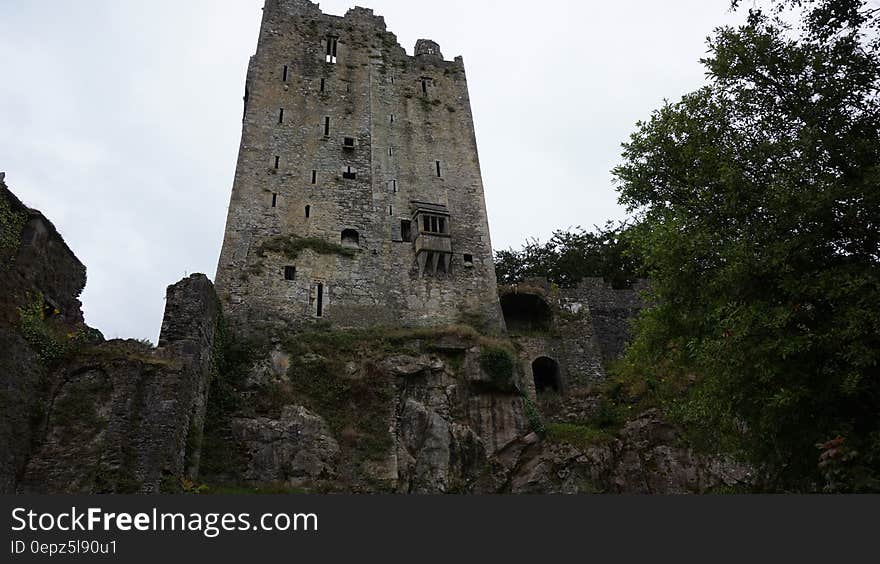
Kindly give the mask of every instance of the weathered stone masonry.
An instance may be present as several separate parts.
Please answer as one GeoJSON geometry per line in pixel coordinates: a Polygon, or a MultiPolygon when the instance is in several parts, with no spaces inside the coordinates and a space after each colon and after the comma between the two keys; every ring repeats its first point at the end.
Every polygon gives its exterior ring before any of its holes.
{"type": "Polygon", "coordinates": [[[353,8],[343,18],[325,14],[307,0],[266,0],[257,49],[248,69],[241,145],[216,280],[218,292],[230,319],[239,327],[299,325],[321,319],[340,327],[390,325],[427,326],[477,319],[491,327],[502,328],[482,184],[463,60],[445,61],[436,42],[419,40],[414,56],[408,56],[385,26],[384,19],[365,8],[353,8]],[[286,240],[295,252],[278,251],[286,240]]]}

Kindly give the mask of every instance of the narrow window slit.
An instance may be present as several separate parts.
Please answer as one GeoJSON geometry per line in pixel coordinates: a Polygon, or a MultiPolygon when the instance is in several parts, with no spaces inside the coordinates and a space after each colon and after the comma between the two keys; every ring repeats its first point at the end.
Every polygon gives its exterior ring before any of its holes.
{"type": "Polygon", "coordinates": [[[288,66],[286,65],[284,65],[283,70],[283,75],[282,80],[285,82],[287,82],[288,76],[288,66]]]}
{"type": "Polygon", "coordinates": [[[323,301],[324,287],[322,283],[318,283],[317,286],[316,312],[316,317],[323,317],[323,301]]]}
{"type": "Polygon", "coordinates": [[[312,170],[311,173],[311,184],[316,184],[317,176],[317,172],[316,170],[312,170]]]}
{"type": "Polygon", "coordinates": [[[305,208],[305,217],[308,218],[310,217],[310,205],[306,205],[305,208]]]}
{"type": "Polygon", "coordinates": [[[272,196],[271,207],[273,207],[273,208],[277,206],[277,198],[278,194],[277,193],[273,193],[272,196]]]}

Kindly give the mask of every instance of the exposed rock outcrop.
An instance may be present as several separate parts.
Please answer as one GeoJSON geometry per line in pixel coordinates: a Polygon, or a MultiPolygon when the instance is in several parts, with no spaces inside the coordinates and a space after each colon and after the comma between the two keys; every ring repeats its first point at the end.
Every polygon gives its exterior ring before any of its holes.
{"type": "Polygon", "coordinates": [[[752,478],[748,468],[725,458],[697,453],[685,445],[678,430],[662,420],[657,410],[649,410],[626,423],[614,438],[591,445],[579,445],[551,440],[524,445],[514,458],[509,481],[503,489],[512,493],[705,493],[747,488],[752,478]]]}

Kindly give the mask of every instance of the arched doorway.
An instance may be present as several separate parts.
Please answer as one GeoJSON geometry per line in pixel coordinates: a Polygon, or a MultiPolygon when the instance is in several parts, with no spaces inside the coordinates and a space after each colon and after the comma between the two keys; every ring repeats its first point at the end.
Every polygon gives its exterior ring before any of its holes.
{"type": "Polygon", "coordinates": [[[559,365],[554,359],[544,356],[535,359],[532,363],[532,371],[536,393],[540,394],[544,392],[561,392],[561,382],[559,365]]]}

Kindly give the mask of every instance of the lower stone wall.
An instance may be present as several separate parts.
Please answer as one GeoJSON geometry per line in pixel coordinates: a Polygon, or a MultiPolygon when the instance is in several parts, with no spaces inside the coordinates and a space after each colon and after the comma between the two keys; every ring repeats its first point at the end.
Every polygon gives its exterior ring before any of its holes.
{"type": "Polygon", "coordinates": [[[169,287],[160,346],[156,349],[142,342],[115,340],[85,346],[51,373],[43,421],[44,432],[23,473],[17,491],[36,493],[151,493],[180,490],[183,478],[197,475],[208,388],[213,375],[213,356],[220,311],[211,281],[199,273],[169,287]]]}

